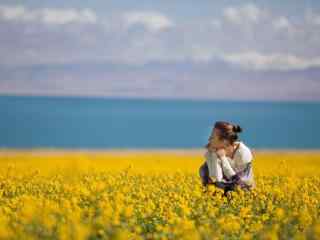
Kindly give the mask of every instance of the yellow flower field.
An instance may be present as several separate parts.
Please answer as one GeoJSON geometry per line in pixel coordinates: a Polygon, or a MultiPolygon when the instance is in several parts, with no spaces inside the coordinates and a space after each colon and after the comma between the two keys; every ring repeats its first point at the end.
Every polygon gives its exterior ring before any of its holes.
{"type": "Polygon", "coordinates": [[[239,189],[225,198],[221,190],[210,187],[205,193],[198,175],[198,169],[204,160],[202,152],[123,152],[75,152],[35,151],[16,151],[2,150],[0,154],[0,239],[320,239],[320,152],[255,152],[253,161],[255,179],[257,187],[251,192],[246,192],[239,189]]]}

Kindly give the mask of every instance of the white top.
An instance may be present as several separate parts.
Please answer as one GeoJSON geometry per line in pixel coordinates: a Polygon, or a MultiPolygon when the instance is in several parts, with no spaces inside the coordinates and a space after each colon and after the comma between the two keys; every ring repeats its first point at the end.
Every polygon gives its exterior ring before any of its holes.
{"type": "MultiPolygon", "coordinates": [[[[225,156],[220,159],[215,152],[211,152],[207,151],[204,156],[206,160],[208,167],[209,172],[209,176],[215,180],[220,181],[224,181],[223,176],[223,172],[227,177],[228,179],[235,174],[245,169],[248,163],[252,161],[253,156],[251,151],[248,146],[247,146],[241,141],[236,141],[239,145],[234,154],[233,158],[225,156]]],[[[253,181],[253,175],[248,179],[242,179],[247,182],[253,181]]]]}

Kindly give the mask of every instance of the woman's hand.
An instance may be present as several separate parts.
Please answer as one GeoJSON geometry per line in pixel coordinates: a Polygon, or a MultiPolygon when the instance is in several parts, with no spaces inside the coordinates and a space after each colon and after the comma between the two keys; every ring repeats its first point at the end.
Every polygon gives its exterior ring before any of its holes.
{"type": "Polygon", "coordinates": [[[208,142],[206,146],[205,146],[208,151],[211,152],[215,152],[217,148],[215,144],[212,142],[208,142]]]}
{"type": "Polygon", "coordinates": [[[224,148],[220,148],[216,150],[216,155],[217,153],[218,157],[221,157],[219,158],[226,156],[226,152],[224,148]]]}
{"type": "Polygon", "coordinates": [[[220,147],[221,147],[221,144],[218,139],[217,136],[210,136],[209,140],[208,138],[208,142],[206,146],[206,147],[209,151],[214,152],[220,147]]]}

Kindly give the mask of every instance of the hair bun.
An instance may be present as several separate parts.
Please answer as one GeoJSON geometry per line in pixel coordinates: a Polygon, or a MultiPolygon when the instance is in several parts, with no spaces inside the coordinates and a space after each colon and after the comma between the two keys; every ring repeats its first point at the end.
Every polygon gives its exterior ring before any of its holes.
{"type": "Polygon", "coordinates": [[[242,128],[238,125],[233,125],[233,131],[236,132],[242,132],[242,128]]]}

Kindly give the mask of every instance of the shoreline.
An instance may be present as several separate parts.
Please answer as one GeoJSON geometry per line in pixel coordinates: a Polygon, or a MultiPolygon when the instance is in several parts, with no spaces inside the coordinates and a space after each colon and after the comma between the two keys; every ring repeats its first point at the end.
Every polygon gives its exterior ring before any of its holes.
{"type": "MultiPolygon", "coordinates": [[[[173,149],[167,148],[149,148],[145,149],[133,148],[122,148],[102,149],[104,148],[97,149],[75,148],[0,148],[0,155],[7,154],[25,153],[38,154],[73,154],[77,153],[98,154],[98,153],[103,154],[146,154],[150,153],[167,154],[202,154],[206,151],[205,148],[177,148],[173,149]]],[[[270,148],[251,148],[253,153],[320,153],[320,149],[297,149],[283,148],[279,149],[275,148],[274,149],[270,148]]]]}

